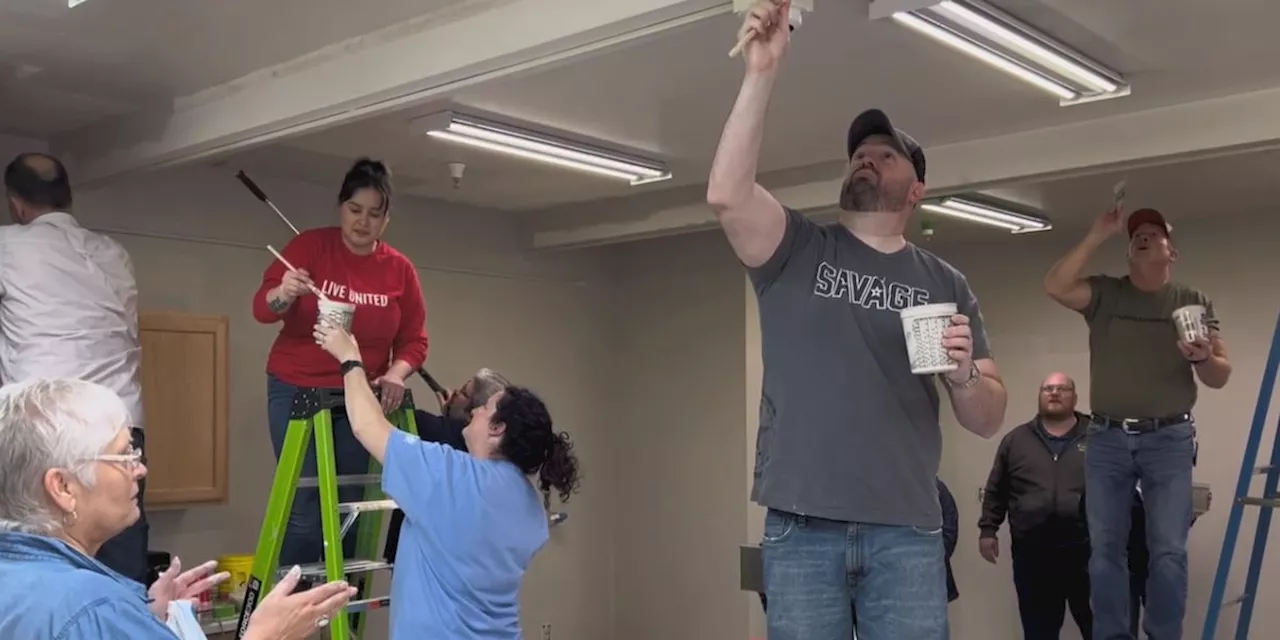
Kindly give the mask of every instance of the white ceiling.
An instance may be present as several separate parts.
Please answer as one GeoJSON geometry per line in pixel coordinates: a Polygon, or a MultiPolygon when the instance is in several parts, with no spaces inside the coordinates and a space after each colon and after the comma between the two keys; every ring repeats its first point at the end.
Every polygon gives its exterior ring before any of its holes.
{"type": "Polygon", "coordinates": [[[0,129],[22,136],[46,137],[131,111],[155,101],[167,100],[231,81],[259,69],[289,61],[326,46],[461,3],[467,0],[377,0],[375,12],[366,5],[346,0],[92,0],[68,10],[66,0],[2,0],[0,12],[0,129]]]}
{"type": "MultiPolygon", "coordinates": [[[[874,105],[885,109],[926,146],[951,143],[1280,85],[1280,40],[1273,37],[1280,5],[1251,0],[1169,0],[1158,4],[1099,0],[996,0],[1000,6],[1126,74],[1134,88],[1131,97],[1062,109],[1052,97],[888,22],[867,20],[867,0],[818,3],[818,11],[795,36],[770,116],[762,168],[768,171],[807,166],[843,157],[843,130],[857,111],[874,105]]],[[[664,32],[647,40],[509,80],[475,85],[452,96],[452,102],[513,120],[566,131],[583,138],[628,147],[670,162],[677,179],[641,188],[463,149],[447,143],[408,135],[408,120],[445,106],[435,105],[383,116],[286,142],[295,149],[268,148],[249,153],[243,161],[282,166],[273,154],[296,155],[298,150],[344,158],[367,153],[387,158],[400,176],[419,182],[413,193],[507,210],[538,210],[571,203],[650,192],[704,182],[721,128],[741,78],[741,62],[726,57],[739,22],[724,16],[664,32]],[[468,161],[468,178],[462,190],[451,188],[445,162],[468,161]]]]}

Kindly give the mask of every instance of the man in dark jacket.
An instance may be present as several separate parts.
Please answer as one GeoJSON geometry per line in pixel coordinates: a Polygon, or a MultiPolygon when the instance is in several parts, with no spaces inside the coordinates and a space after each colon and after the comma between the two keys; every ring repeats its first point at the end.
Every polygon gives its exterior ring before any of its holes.
{"type": "Polygon", "coordinates": [[[999,554],[997,532],[1007,514],[1011,531],[1013,572],[1025,640],[1058,639],[1068,606],[1085,640],[1091,638],[1092,625],[1088,571],[1090,551],[1087,524],[1081,514],[1081,500],[1084,490],[1084,444],[1088,418],[1075,410],[1077,400],[1075,382],[1065,374],[1055,373],[1044,379],[1039,392],[1039,411],[1036,418],[1011,430],[1001,441],[984,493],[979,545],[981,556],[995,564],[999,554]]]}

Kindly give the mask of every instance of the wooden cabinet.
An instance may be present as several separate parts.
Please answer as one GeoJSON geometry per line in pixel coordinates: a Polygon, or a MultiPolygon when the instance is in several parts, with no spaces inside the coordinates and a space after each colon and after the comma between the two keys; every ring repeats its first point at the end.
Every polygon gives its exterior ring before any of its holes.
{"type": "Polygon", "coordinates": [[[228,495],[228,318],[161,311],[139,313],[141,352],[141,380],[148,473],[144,501],[149,510],[170,509],[225,502],[228,495]]]}

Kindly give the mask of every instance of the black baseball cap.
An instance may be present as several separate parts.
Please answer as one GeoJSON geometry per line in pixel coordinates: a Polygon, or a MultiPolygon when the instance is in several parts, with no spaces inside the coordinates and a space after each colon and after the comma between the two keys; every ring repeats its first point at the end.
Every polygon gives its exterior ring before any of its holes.
{"type": "Polygon", "coordinates": [[[884,135],[890,139],[894,147],[911,161],[919,181],[924,183],[926,172],[926,162],[924,152],[915,139],[901,130],[894,127],[885,113],[878,109],[868,109],[857,116],[851,124],[848,133],[847,151],[850,159],[860,144],[873,135],[884,135]]]}

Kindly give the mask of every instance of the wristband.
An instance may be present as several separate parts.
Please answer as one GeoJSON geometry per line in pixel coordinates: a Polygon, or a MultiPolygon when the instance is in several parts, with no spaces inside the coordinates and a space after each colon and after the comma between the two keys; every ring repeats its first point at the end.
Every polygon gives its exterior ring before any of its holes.
{"type": "Polygon", "coordinates": [[[344,376],[353,370],[359,368],[363,368],[363,363],[359,360],[347,360],[342,363],[340,368],[342,376],[344,376]]]}

